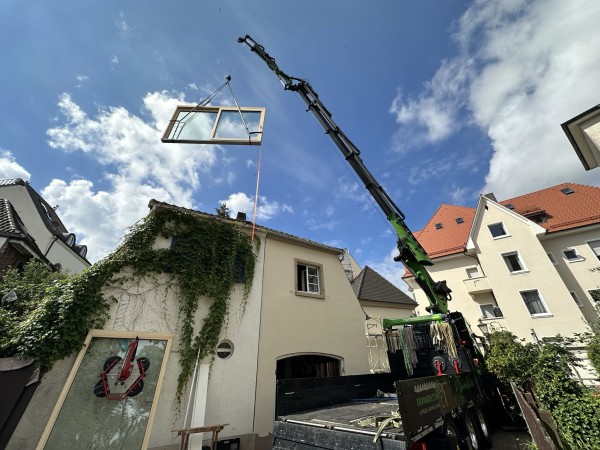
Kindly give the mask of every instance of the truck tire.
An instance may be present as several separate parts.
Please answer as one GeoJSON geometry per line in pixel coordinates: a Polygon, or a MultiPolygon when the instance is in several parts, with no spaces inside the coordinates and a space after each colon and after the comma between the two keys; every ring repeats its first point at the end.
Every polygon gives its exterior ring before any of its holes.
{"type": "Polygon", "coordinates": [[[462,429],[464,433],[467,437],[471,444],[472,450],[481,450],[484,448],[482,442],[481,435],[478,422],[473,413],[469,410],[462,415],[461,420],[462,429]]]}
{"type": "Polygon", "coordinates": [[[472,410],[474,416],[476,420],[476,424],[479,430],[480,440],[482,449],[487,449],[491,448],[492,444],[491,432],[484,415],[480,407],[476,405],[472,410]]]}
{"type": "Polygon", "coordinates": [[[454,436],[458,436],[461,434],[460,429],[455,420],[449,415],[445,417],[444,422],[442,429],[442,434],[445,436],[450,435],[454,436]]]}

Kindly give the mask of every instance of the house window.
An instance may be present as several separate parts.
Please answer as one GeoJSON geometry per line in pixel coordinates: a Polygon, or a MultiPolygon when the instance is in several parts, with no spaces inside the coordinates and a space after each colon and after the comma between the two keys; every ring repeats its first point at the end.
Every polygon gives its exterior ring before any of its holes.
{"type": "Polygon", "coordinates": [[[476,267],[470,267],[465,269],[467,274],[468,278],[472,279],[473,278],[477,278],[481,277],[478,267],[474,266],[476,267]]]}
{"type": "Polygon", "coordinates": [[[488,227],[493,237],[494,238],[498,238],[508,236],[508,234],[505,229],[502,222],[498,223],[488,225],[488,227]]]}
{"type": "Polygon", "coordinates": [[[592,250],[592,251],[600,261],[600,240],[595,240],[593,241],[589,241],[588,244],[592,250]]]}
{"type": "Polygon", "coordinates": [[[323,298],[322,266],[317,264],[307,263],[300,261],[296,261],[296,295],[309,295],[323,298]]]}
{"type": "Polygon", "coordinates": [[[499,318],[503,317],[503,316],[502,312],[498,306],[491,304],[481,304],[480,307],[482,314],[483,318],[499,318]]]}
{"type": "Polygon", "coordinates": [[[580,256],[576,250],[577,249],[570,248],[568,249],[563,250],[563,253],[568,262],[572,262],[581,261],[585,259],[581,256],[581,254],[580,256]]]}
{"type": "Polygon", "coordinates": [[[435,226],[436,229],[440,229],[443,228],[443,224],[441,223],[436,223],[435,226]]]}
{"type": "Polygon", "coordinates": [[[551,262],[555,265],[557,265],[558,264],[555,258],[552,253],[548,252],[547,254],[551,262]]]}
{"type": "Polygon", "coordinates": [[[459,217],[455,219],[457,224],[461,224],[464,223],[464,219],[461,217],[459,217]]]}
{"type": "Polygon", "coordinates": [[[573,299],[577,305],[577,306],[582,307],[584,306],[579,299],[577,295],[574,291],[571,291],[570,293],[573,299]]]}
{"type": "Polygon", "coordinates": [[[502,254],[503,258],[511,274],[523,272],[527,270],[523,263],[521,261],[519,257],[518,252],[510,252],[512,253],[502,254]]]}
{"type": "Polygon", "coordinates": [[[244,261],[240,257],[236,257],[233,262],[233,281],[237,283],[246,283],[246,267],[244,261]]]}
{"type": "Polygon", "coordinates": [[[524,291],[520,292],[522,298],[531,316],[537,316],[550,315],[542,299],[538,290],[534,290],[524,291]]]}

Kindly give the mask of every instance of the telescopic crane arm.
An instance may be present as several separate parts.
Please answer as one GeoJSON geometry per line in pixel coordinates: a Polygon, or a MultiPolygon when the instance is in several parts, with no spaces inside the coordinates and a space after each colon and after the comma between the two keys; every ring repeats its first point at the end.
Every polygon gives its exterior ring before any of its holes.
{"type": "Polygon", "coordinates": [[[335,143],[392,225],[398,237],[397,243],[399,254],[393,260],[402,262],[412,274],[427,296],[431,306],[425,308],[432,313],[448,313],[447,303],[451,298],[451,291],[446,285],[445,281],[434,282],[425,266],[429,266],[433,264],[426,252],[418,242],[404,221],[405,216],[366,167],[360,156],[360,151],[337,125],[333,120],[331,114],[320,100],[317,94],[307,80],[290,76],[280,69],[273,58],[265,51],[264,47],[260,45],[248,35],[238,38],[238,43],[244,43],[263,60],[279,79],[286,90],[297,92],[324,129],[326,133],[335,143]]]}

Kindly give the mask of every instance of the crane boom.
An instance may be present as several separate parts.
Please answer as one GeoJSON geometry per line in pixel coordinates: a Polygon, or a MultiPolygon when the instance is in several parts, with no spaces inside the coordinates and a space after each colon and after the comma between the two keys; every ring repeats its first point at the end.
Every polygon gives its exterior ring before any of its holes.
{"type": "Polygon", "coordinates": [[[273,58],[250,35],[238,38],[238,42],[245,44],[263,60],[279,79],[286,90],[297,92],[324,129],[326,134],[332,139],[350,165],[364,184],[366,188],[393,227],[398,237],[397,245],[399,253],[393,260],[401,261],[413,276],[428,298],[430,306],[426,308],[430,313],[448,313],[447,303],[451,298],[451,291],[447,286],[445,281],[434,281],[425,267],[433,264],[426,252],[414,236],[404,221],[405,216],[366,167],[360,155],[360,151],[337,125],[333,120],[331,115],[307,80],[290,76],[280,69],[273,58]]]}

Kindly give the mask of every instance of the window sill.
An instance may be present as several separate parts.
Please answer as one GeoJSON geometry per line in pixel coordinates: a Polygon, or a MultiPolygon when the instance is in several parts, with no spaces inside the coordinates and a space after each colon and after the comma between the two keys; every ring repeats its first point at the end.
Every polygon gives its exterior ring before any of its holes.
{"type": "Polygon", "coordinates": [[[505,234],[507,235],[504,235],[493,237],[493,240],[497,240],[507,238],[512,236],[509,234],[505,234]]]}
{"type": "Polygon", "coordinates": [[[525,273],[529,273],[531,271],[527,270],[519,270],[517,271],[513,271],[509,273],[512,275],[516,275],[525,273]]]}
{"type": "Polygon", "coordinates": [[[540,314],[531,314],[530,316],[532,319],[543,318],[553,317],[553,314],[549,313],[544,313],[540,314]]]}
{"type": "Polygon", "coordinates": [[[296,289],[295,294],[297,296],[308,297],[310,298],[325,299],[325,297],[324,293],[313,293],[302,291],[297,291],[296,289]]]}
{"type": "Polygon", "coordinates": [[[585,258],[581,257],[581,258],[572,259],[568,260],[570,259],[565,259],[566,262],[569,263],[585,261],[585,258]]]}

